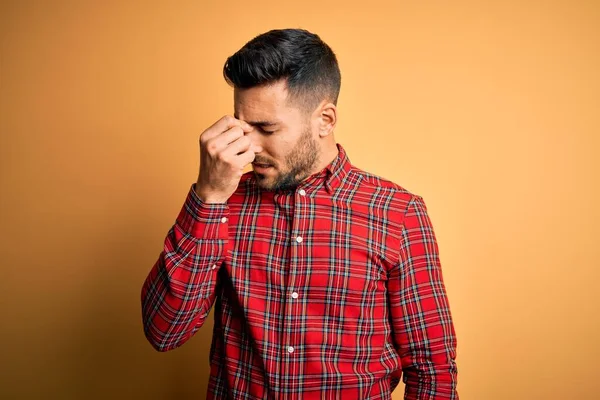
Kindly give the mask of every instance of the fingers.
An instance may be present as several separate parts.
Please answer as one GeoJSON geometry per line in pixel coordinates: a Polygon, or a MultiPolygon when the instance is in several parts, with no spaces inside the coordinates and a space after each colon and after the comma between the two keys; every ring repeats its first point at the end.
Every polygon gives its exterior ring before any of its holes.
{"type": "Polygon", "coordinates": [[[232,143],[222,154],[224,158],[234,160],[238,167],[242,168],[244,167],[255,159],[255,154],[262,151],[261,147],[253,144],[247,136],[243,136],[232,143]]]}
{"type": "Polygon", "coordinates": [[[240,126],[244,131],[245,132],[249,132],[253,130],[255,128],[246,122],[241,120],[237,120],[240,122],[240,126]]]}
{"type": "Polygon", "coordinates": [[[242,136],[233,142],[223,151],[223,155],[227,157],[232,157],[236,156],[241,153],[243,153],[251,149],[252,144],[250,139],[246,136],[242,136]]]}
{"type": "Polygon", "coordinates": [[[244,136],[244,132],[242,128],[237,126],[232,128],[231,128],[220,135],[215,139],[222,141],[226,146],[227,146],[234,142],[239,138],[244,136]]]}
{"type": "Polygon", "coordinates": [[[256,153],[250,149],[249,150],[243,153],[238,156],[238,159],[242,168],[254,161],[256,153]]]}
{"type": "Polygon", "coordinates": [[[212,138],[207,140],[205,144],[207,149],[209,153],[215,155],[225,150],[230,144],[234,142],[245,135],[243,131],[240,127],[236,126],[231,128],[223,133],[212,138]]]}
{"type": "MultiPolygon", "coordinates": [[[[211,139],[206,142],[206,147],[210,154],[217,154],[221,152],[226,151],[228,147],[235,143],[239,140],[245,137],[244,132],[240,127],[233,127],[227,131],[211,139]]],[[[234,155],[240,152],[247,150],[246,147],[235,147],[230,153],[234,155]],[[234,152],[235,149],[238,152],[234,152]]],[[[262,147],[252,144],[253,152],[262,152],[262,147]]],[[[247,136],[243,141],[237,144],[239,145],[244,142],[249,138],[247,136]]]]}
{"type": "Polygon", "coordinates": [[[217,121],[202,134],[202,139],[206,141],[210,140],[216,137],[232,128],[236,127],[240,128],[244,132],[249,132],[253,130],[253,127],[244,121],[235,118],[229,115],[226,115],[217,121]]]}
{"type": "Polygon", "coordinates": [[[201,166],[198,180],[197,193],[201,194],[207,202],[225,202],[232,194],[238,186],[242,174],[242,170],[246,165],[254,160],[255,153],[263,151],[261,147],[253,144],[247,133],[252,131],[253,127],[247,123],[230,116],[225,116],[203,132],[200,137],[200,154],[201,166]]]}
{"type": "Polygon", "coordinates": [[[243,169],[246,165],[254,160],[255,154],[263,151],[262,147],[253,143],[246,134],[254,129],[253,127],[244,121],[239,120],[229,116],[225,116],[215,123],[202,134],[200,139],[201,147],[206,151],[210,157],[243,169]]]}

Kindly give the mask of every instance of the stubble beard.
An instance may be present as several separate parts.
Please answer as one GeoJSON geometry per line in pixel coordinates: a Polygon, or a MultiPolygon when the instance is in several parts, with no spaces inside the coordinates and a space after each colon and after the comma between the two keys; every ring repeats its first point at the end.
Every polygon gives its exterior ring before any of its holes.
{"type": "Polygon", "coordinates": [[[262,189],[274,191],[286,191],[293,190],[305,179],[309,176],[318,162],[320,154],[316,140],[312,138],[311,131],[308,127],[303,133],[293,150],[287,155],[285,160],[288,170],[280,173],[276,176],[274,182],[271,183],[267,182],[267,176],[255,172],[258,184],[262,189]]]}

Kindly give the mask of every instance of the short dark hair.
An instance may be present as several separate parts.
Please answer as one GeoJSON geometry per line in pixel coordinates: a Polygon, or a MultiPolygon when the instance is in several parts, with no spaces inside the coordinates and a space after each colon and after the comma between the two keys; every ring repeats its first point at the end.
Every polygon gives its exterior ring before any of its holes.
{"type": "Polygon", "coordinates": [[[288,92],[291,99],[298,101],[304,106],[313,108],[324,99],[337,104],[341,83],[341,76],[336,56],[330,47],[315,34],[303,29],[278,29],[261,34],[248,42],[239,50],[227,59],[223,69],[223,75],[228,84],[236,88],[248,88],[273,83],[282,79],[286,79],[288,92]]]}

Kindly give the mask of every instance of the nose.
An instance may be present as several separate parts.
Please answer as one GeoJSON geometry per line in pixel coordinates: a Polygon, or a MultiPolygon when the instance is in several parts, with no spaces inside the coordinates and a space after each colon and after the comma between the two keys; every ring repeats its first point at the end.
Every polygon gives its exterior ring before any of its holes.
{"type": "Polygon", "coordinates": [[[243,133],[249,138],[256,153],[258,153],[262,152],[263,148],[262,137],[255,127],[252,131],[243,133]]]}

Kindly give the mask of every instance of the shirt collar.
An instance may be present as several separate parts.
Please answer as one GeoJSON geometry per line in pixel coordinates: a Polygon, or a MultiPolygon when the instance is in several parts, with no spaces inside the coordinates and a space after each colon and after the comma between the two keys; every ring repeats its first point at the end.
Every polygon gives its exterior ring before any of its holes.
{"type": "Polygon", "coordinates": [[[326,191],[330,194],[340,185],[350,170],[351,168],[351,163],[345,150],[341,144],[337,143],[338,153],[332,162],[319,172],[316,173],[310,176],[299,185],[299,188],[306,190],[307,192],[315,190],[324,185],[326,191]]]}
{"type": "MultiPolygon", "coordinates": [[[[323,186],[324,186],[328,194],[331,194],[343,181],[352,167],[351,163],[343,146],[338,143],[336,143],[338,150],[336,157],[324,168],[320,171],[311,175],[301,182],[296,189],[296,191],[303,190],[308,194],[309,194],[323,186]]],[[[265,194],[274,195],[278,192],[266,191],[265,194]]],[[[250,180],[255,183],[255,178],[252,174],[250,180]]]]}

